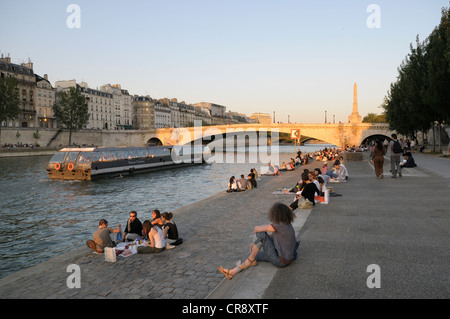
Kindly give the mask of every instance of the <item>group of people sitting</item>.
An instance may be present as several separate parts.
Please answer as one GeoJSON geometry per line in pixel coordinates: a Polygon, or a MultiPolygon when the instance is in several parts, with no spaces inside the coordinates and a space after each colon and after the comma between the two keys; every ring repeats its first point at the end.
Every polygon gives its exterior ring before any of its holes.
{"type": "Polygon", "coordinates": [[[325,148],[325,149],[318,151],[314,152],[315,160],[318,161],[333,161],[337,159],[339,155],[339,150],[335,148],[325,148]]]}
{"type": "Polygon", "coordinates": [[[328,162],[325,162],[322,168],[322,173],[328,177],[329,177],[328,182],[334,183],[345,182],[347,181],[349,177],[347,168],[344,164],[344,161],[342,156],[340,156],[339,159],[335,160],[332,168],[328,168],[328,162]]]}
{"type": "Polygon", "coordinates": [[[283,162],[280,166],[279,170],[282,171],[290,171],[295,170],[295,166],[300,165],[301,165],[301,162],[298,156],[295,161],[292,157],[290,160],[290,162],[283,162]]]}
{"type": "Polygon", "coordinates": [[[305,169],[302,174],[301,179],[289,192],[296,193],[296,197],[293,203],[291,203],[290,208],[294,210],[299,207],[302,208],[310,208],[319,202],[328,203],[328,198],[331,196],[342,196],[335,193],[330,193],[330,188],[332,191],[332,187],[328,187],[328,183],[346,182],[348,179],[348,172],[345,165],[338,160],[334,162],[333,168],[329,170],[326,161],[322,169],[316,168],[312,171],[305,169]]]}
{"type": "Polygon", "coordinates": [[[104,219],[99,220],[99,228],[93,235],[93,240],[87,240],[86,245],[94,251],[98,253],[103,253],[105,247],[116,247],[116,242],[111,239],[111,233],[118,234],[117,241],[129,241],[142,240],[146,241],[145,245],[137,247],[137,253],[158,253],[167,249],[171,249],[183,243],[182,238],[179,238],[177,226],[173,220],[173,213],[169,212],[165,212],[161,214],[159,210],[156,209],[152,211],[152,220],[146,220],[142,222],[138,219],[136,211],[131,211],[125,227],[122,232],[120,223],[113,229],[108,227],[108,221],[104,219]]]}
{"type": "Polygon", "coordinates": [[[247,190],[250,190],[254,188],[257,188],[257,183],[256,179],[258,178],[258,174],[256,170],[253,167],[248,175],[246,180],[245,175],[241,174],[239,180],[236,180],[235,176],[232,176],[229,181],[228,185],[227,192],[239,192],[247,190]]]}
{"type": "Polygon", "coordinates": [[[320,168],[316,168],[312,171],[305,169],[301,176],[301,180],[289,191],[297,194],[293,203],[288,206],[281,203],[276,203],[269,209],[268,218],[271,224],[258,226],[254,227],[255,240],[250,246],[250,252],[244,261],[239,260],[234,268],[217,267],[220,272],[229,280],[233,279],[236,274],[250,267],[256,266],[260,261],[269,262],[278,267],[286,267],[297,258],[297,250],[299,246],[292,223],[295,217],[294,210],[298,208],[310,208],[320,201],[320,197],[324,197],[331,191],[327,184],[331,179],[339,179],[339,174],[345,178],[348,174],[343,162],[337,160],[334,164],[334,170],[327,170],[327,163],[325,163],[323,172],[320,168]],[[337,177],[332,177],[334,173],[337,177]]]}

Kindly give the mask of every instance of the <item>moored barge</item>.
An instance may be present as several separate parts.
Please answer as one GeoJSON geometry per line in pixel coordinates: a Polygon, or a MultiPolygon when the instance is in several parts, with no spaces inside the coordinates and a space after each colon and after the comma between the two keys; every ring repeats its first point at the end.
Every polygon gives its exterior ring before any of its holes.
{"type": "Polygon", "coordinates": [[[143,146],[141,147],[103,147],[81,148],[64,148],[59,151],[52,157],[47,165],[47,171],[50,179],[75,180],[91,180],[106,176],[119,176],[128,175],[171,167],[177,167],[204,163],[210,155],[210,151],[208,147],[204,146],[195,147],[151,146],[143,146]]]}

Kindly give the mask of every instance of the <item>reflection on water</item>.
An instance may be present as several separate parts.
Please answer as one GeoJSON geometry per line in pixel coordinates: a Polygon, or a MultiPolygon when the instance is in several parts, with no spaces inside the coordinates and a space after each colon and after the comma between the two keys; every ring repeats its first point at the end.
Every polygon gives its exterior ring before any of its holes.
{"type": "MultiPolygon", "coordinates": [[[[259,169],[261,165],[253,163],[216,163],[177,169],[172,169],[120,178],[107,178],[96,181],[64,181],[50,180],[46,173],[45,167],[51,156],[34,156],[15,158],[0,158],[0,201],[1,205],[0,220],[0,277],[31,266],[71,249],[82,247],[96,229],[101,218],[107,219],[110,225],[125,224],[129,211],[136,210],[141,220],[150,219],[152,210],[171,211],[205,198],[225,190],[230,176],[250,173],[251,168],[259,169]],[[201,193],[189,191],[199,185],[203,185],[201,193]]],[[[280,146],[280,160],[283,161],[295,155],[294,146],[280,146]]],[[[329,145],[301,146],[302,152],[312,152],[329,145]]]]}

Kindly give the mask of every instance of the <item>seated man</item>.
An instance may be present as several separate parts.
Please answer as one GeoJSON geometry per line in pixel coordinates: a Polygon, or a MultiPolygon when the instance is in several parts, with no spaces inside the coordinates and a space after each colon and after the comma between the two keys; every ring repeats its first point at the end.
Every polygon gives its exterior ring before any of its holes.
{"type": "Polygon", "coordinates": [[[237,182],[237,186],[240,191],[245,191],[247,188],[247,179],[245,179],[244,175],[241,175],[241,177],[237,182]]]}
{"type": "Polygon", "coordinates": [[[118,233],[120,230],[120,225],[117,225],[117,228],[113,230],[113,229],[108,227],[108,222],[104,219],[99,220],[99,227],[97,231],[93,235],[93,240],[87,240],[86,245],[93,250],[98,253],[103,253],[105,247],[114,247],[115,245],[111,238],[110,233],[118,233]]]}
{"type": "Polygon", "coordinates": [[[132,210],[129,214],[130,217],[127,222],[124,232],[124,239],[127,240],[133,241],[142,236],[142,225],[141,221],[137,218],[137,212],[132,210]]]}
{"type": "Polygon", "coordinates": [[[343,164],[340,164],[338,160],[336,162],[335,160],[334,167],[336,174],[337,172],[337,176],[335,179],[334,177],[330,179],[330,182],[336,183],[337,182],[346,182],[348,178],[348,175],[347,170],[343,164]]]}
{"type": "Polygon", "coordinates": [[[414,167],[418,166],[416,165],[414,160],[410,152],[406,152],[408,153],[403,154],[403,160],[400,164],[401,167],[414,167]]]}

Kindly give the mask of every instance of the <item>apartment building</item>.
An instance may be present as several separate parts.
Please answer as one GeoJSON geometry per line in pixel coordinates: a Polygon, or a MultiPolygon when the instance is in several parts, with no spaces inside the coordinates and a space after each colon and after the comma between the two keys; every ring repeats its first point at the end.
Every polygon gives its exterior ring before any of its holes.
{"type": "Polygon", "coordinates": [[[161,128],[167,128],[171,127],[171,110],[170,108],[167,104],[163,103],[162,104],[159,100],[155,102],[155,127],[156,129],[161,128]]]}
{"type": "Polygon", "coordinates": [[[270,124],[272,123],[272,119],[270,115],[266,113],[253,113],[250,117],[250,119],[252,119],[258,123],[265,124],[270,124]]]}
{"type": "Polygon", "coordinates": [[[135,129],[146,130],[150,130],[155,128],[155,101],[149,96],[139,96],[135,95],[133,99],[134,120],[133,125],[135,129]]]}
{"type": "Polygon", "coordinates": [[[35,107],[37,119],[37,127],[44,128],[57,128],[57,122],[55,117],[53,113],[53,105],[55,104],[56,94],[56,90],[51,84],[48,79],[47,73],[42,77],[36,74],[35,73],[36,85],[36,90],[35,107]]]}
{"type": "Polygon", "coordinates": [[[113,98],[114,126],[115,130],[132,129],[133,127],[133,98],[127,90],[122,89],[120,84],[110,85],[112,84],[108,84],[100,87],[100,91],[112,94],[113,98]]]}
{"type": "Polygon", "coordinates": [[[67,81],[56,81],[55,84],[57,92],[58,93],[64,90],[68,90],[71,87],[77,87],[85,97],[88,104],[89,121],[85,128],[94,129],[115,130],[115,118],[113,94],[90,88],[86,82],[76,83],[76,80],[69,80],[67,81]]]}
{"type": "Polygon", "coordinates": [[[33,69],[33,63],[29,61],[20,65],[11,63],[11,57],[5,57],[2,55],[0,59],[0,78],[6,78],[13,77],[17,79],[18,83],[17,88],[19,96],[20,112],[16,119],[8,121],[8,123],[0,123],[2,126],[15,127],[37,127],[37,119],[35,106],[36,78],[33,69]]]}

